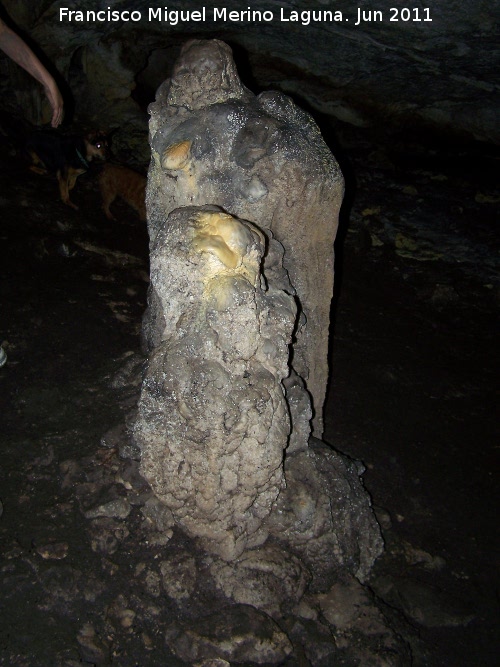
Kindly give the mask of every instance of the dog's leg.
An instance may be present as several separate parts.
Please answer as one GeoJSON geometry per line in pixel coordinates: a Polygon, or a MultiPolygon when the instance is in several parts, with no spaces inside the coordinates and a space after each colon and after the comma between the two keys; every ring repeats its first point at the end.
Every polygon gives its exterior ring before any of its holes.
{"type": "Polygon", "coordinates": [[[116,217],[112,214],[109,207],[114,200],[114,197],[113,200],[107,202],[103,202],[103,209],[106,216],[109,220],[116,221],[116,217]]]}
{"type": "Polygon", "coordinates": [[[48,173],[46,169],[40,167],[34,166],[36,165],[32,165],[29,167],[30,171],[31,171],[37,174],[44,175],[45,175],[48,173]]]}
{"type": "Polygon", "coordinates": [[[104,212],[106,216],[109,220],[116,221],[115,217],[110,210],[110,207],[116,198],[116,194],[114,190],[109,181],[110,181],[109,173],[104,169],[101,174],[99,182],[100,189],[102,201],[102,207],[104,212]]]}
{"type": "Polygon", "coordinates": [[[70,168],[68,171],[68,188],[70,192],[74,187],[77,179],[80,174],[84,173],[84,171],[82,170],[75,170],[70,168]]]}
{"type": "Polygon", "coordinates": [[[102,188],[101,190],[103,205],[103,209],[106,216],[109,220],[116,221],[115,217],[110,210],[110,206],[114,201],[116,197],[112,194],[106,193],[102,188]]]}
{"type": "Polygon", "coordinates": [[[70,200],[69,193],[69,175],[66,171],[62,172],[59,170],[57,173],[57,177],[59,185],[60,196],[62,201],[67,205],[71,207],[76,210],[79,208],[70,200]]]}
{"type": "Polygon", "coordinates": [[[29,155],[33,163],[28,167],[31,171],[38,174],[45,175],[48,173],[44,163],[34,151],[29,151],[29,155]]]}

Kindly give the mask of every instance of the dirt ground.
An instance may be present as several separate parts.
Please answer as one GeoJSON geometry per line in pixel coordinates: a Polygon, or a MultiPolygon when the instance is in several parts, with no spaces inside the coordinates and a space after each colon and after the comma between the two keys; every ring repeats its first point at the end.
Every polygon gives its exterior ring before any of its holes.
{"type": "MultiPolygon", "coordinates": [[[[497,539],[498,401],[498,285],[494,284],[499,239],[494,235],[499,196],[493,176],[497,157],[476,147],[459,149],[393,137],[390,141],[343,128],[338,133],[348,188],[337,248],[336,294],[332,310],[330,389],[326,409],[325,440],[340,451],[365,463],[364,481],[374,503],[387,546],[368,584],[398,618],[416,666],[492,667],[499,664],[497,539]]],[[[94,172],[80,178],[72,198],[81,208],[75,212],[58,201],[56,182],[30,173],[2,145],[0,153],[0,338],[9,359],[0,372],[0,555],[0,664],[33,667],[86,664],[147,665],[182,665],[166,650],[160,630],[172,609],[141,594],[140,563],[154,557],[134,531],[119,535],[120,524],[103,525],[103,532],[120,546],[97,545],[88,530],[78,471],[109,469],[115,452],[101,438],[121,421],[135,399],[115,379],[121,368],[140,353],[139,328],[146,301],[148,267],[147,230],[125,205],[115,204],[116,222],[107,221],[101,210],[94,172]]]]}

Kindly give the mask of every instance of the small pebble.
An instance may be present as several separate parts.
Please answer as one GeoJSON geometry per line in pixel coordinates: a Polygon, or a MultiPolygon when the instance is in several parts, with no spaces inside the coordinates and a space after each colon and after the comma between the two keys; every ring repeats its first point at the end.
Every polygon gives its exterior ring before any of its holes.
{"type": "Polygon", "coordinates": [[[67,543],[63,542],[57,543],[50,543],[45,545],[41,545],[36,548],[36,552],[45,560],[61,560],[65,558],[68,554],[69,547],[67,543]]]}

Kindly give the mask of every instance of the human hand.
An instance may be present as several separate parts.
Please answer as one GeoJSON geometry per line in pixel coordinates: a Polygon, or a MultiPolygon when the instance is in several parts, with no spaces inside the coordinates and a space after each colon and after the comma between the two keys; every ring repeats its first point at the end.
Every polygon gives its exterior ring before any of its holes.
{"type": "Polygon", "coordinates": [[[63,99],[58,87],[53,79],[44,86],[44,90],[52,109],[51,125],[55,128],[59,126],[63,119],[63,99]]]}

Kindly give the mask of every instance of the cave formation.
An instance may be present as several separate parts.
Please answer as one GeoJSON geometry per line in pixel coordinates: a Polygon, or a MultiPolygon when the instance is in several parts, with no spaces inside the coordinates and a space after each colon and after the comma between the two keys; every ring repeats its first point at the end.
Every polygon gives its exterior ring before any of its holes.
{"type": "MultiPolygon", "coordinates": [[[[281,546],[270,541],[257,559],[250,549],[235,568],[209,552],[201,557],[141,477],[132,431],[144,365],[140,331],[148,284],[148,234],[133,212],[120,202],[113,204],[114,223],[102,214],[95,170],[80,178],[73,195],[81,211],[64,211],[51,180],[27,173],[14,139],[0,122],[2,197],[0,340],[8,360],[0,370],[3,469],[0,475],[0,540],[2,555],[2,646],[10,664],[89,664],[256,665],[409,664],[494,664],[496,657],[493,587],[495,413],[494,384],[496,365],[493,328],[498,299],[495,223],[498,203],[498,101],[495,8],[451,1],[443,7],[396,9],[383,0],[357,25],[357,9],[343,1],[320,9],[341,11],[343,20],[310,21],[297,1],[282,4],[284,18],[298,10],[298,21],[284,20],[274,4],[251,8],[273,13],[273,20],[215,21],[208,5],[206,21],[145,20],[150,6],[142,1],[114,3],[113,9],[141,12],[144,21],[62,21],[57,3],[3,1],[4,11],[57,77],[66,101],[65,133],[80,127],[110,130],[115,161],[145,173],[149,162],[148,109],[188,39],[220,39],[231,46],[242,83],[253,94],[278,90],[311,115],[345,175],[346,191],[335,248],[336,272],[328,354],[329,391],[326,397],[323,438],[346,486],[363,474],[386,545],[365,586],[357,580],[355,563],[333,579],[327,565],[314,584],[296,553],[284,568],[281,546]],[[203,601],[215,599],[221,604],[210,615],[203,601]],[[288,614],[277,608],[276,599],[286,600],[288,614]]],[[[51,117],[43,93],[27,74],[0,54],[1,112],[40,127],[51,117]]],[[[291,465],[288,473],[298,489],[303,473],[327,487],[328,470],[291,465]]],[[[292,377],[288,391],[303,402],[303,385],[292,377]]],[[[306,489],[294,499],[306,507],[311,498],[306,489]]],[[[82,0],[78,11],[96,11],[95,4],[82,0]]],[[[251,191],[258,201],[263,186],[254,180],[251,191]]],[[[185,4],[169,4],[170,11],[186,10],[185,4]]],[[[286,520],[273,530],[288,530],[286,520]]]]}

